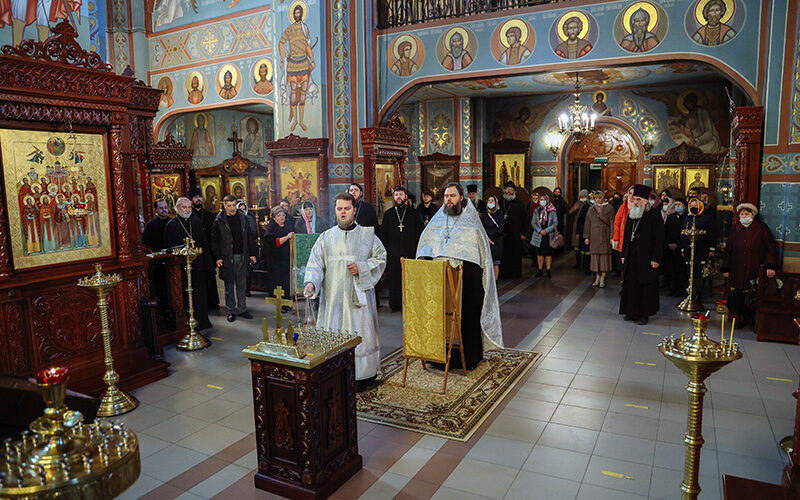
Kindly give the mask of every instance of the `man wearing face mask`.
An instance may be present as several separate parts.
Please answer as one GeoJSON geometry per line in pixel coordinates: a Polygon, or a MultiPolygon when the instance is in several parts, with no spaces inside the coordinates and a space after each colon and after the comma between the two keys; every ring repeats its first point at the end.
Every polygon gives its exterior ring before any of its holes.
{"type": "Polygon", "coordinates": [[[657,313],[659,309],[658,284],[663,253],[664,227],[660,213],[652,208],[648,202],[652,189],[646,185],[636,184],[633,189],[624,230],[624,242],[622,246],[621,262],[624,267],[624,272],[619,313],[624,315],[624,320],[635,321],[640,325],[647,324],[649,317],[657,313]]]}
{"type": "Polygon", "coordinates": [[[573,269],[581,268],[583,252],[582,254],[581,248],[583,229],[585,222],[586,215],[588,210],[581,210],[588,204],[588,190],[583,189],[578,192],[578,199],[569,210],[568,214],[572,222],[572,243],[575,255],[575,262],[573,269]]]}
{"type": "Polygon", "coordinates": [[[766,276],[770,279],[774,277],[777,266],[777,256],[776,243],[770,230],[761,220],[755,219],[758,211],[755,205],[748,203],[742,203],[737,207],[738,221],[734,226],[729,236],[725,250],[723,272],[728,279],[728,285],[730,289],[727,301],[727,307],[738,319],[737,325],[746,325],[753,320],[754,308],[750,300],[745,300],[746,292],[753,287],[752,281],[756,279],[762,266],[766,268],[766,276]]]}
{"type": "Polygon", "coordinates": [[[505,220],[503,253],[500,266],[500,279],[515,279],[520,277],[522,273],[522,257],[523,241],[527,240],[528,228],[526,222],[528,218],[527,210],[522,201],[517,198],[515,184],[510,181],[505,184],[503,198],[500,203],[500,207],[503,211],[505,220]]]}
{"type": "MultiPolygon", "coordinates": [[[[212,327],[208,317],[207,294],[206,288],[209,286],[206,279],[208,262],[211,258],[211,249],[200,221],[192,212],[192,204],[188,198],[182,197],[176,201],[175,208],[178,215],[166,224],[165,231],[165,239],[167,248],[178,248],[184,246],[186,237],[193,239],[196,247],[202,248],[203,252],[199,258],[193,263],[192,270],[193,303],[195,319],[198,323],[198,331],[212,327]]],[[[183,289],[186,290],[186,276],[182,266],[183,289]]]]}
{"type": "Polygon", "coordinates": [[[661,214],[664,221],[666,222],[667,218],[670,214],[674,213],[674,205],[675,201],[673,200],[672,195],[669,190],[661,190],[660,196],[661,204],[661,214]]]}
{"type": "Polygon", "coordinates": [[[686,199],[681,197],[674,200],[674,210],[667,218],[665,222],[664,275],[664,284],[671,296],[678,297],[684,295],[687,284],[686,260],[682,257],[680,245],[681,241],[681,230],[683,229],[686,216],[686,199]]]}
{"type": "MultiPolygon", "coordinates": [[[[693,198],[688,200],[688,213],[684,221],[683,229],[689,229],[693,227],[699,230],[704,230],[707,232],[702,236],[698,236],[695,241],[695,285],[694,289],[697,300],[700,300],[702,293],[702,273],[700,272],[702,263],[708,258],[710,248],[715,240],[715,227],[714,220],[706,210],[705,204],[697,198],[693,198]]],[[[688,261],[691,255],[691,243],[688,236],[681,235],[681,241],[680,245],[683,259],[687,262],[687,274],[689,267],[688,261]]]]}

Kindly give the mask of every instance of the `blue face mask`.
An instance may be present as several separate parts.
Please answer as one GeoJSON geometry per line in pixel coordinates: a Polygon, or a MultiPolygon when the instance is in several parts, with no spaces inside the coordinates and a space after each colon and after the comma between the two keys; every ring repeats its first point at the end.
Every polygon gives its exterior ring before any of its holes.
{"type": "Polygon", "coordinates": [[[681,205],[679,205],[675,207],[675,212],[680,214],[681,213],[684,211],[684,207],[681,205]]]}

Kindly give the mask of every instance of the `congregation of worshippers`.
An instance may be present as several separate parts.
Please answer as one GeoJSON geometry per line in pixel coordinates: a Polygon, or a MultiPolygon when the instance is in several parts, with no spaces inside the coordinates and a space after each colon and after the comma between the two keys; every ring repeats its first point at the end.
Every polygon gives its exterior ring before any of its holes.
{"type": "MultiPolygon", "coordinates": [[[[481,197],[475,184],[448,183],[438,204],[432,191],[424,190],[419,201],[403,186],[393,188],[394,206],[384,212],[380,224],[374,206],[364,200],[362,186],[353,182],[345,192],[336,193],[331,222],[318,217],[314,203],[307,201],[290,206],[286,199],[271,209],[260,242],[256,218],[243,200],[227,195],[218,214],[205,209],[201,190],[194,188],[175,202],[176,218],[170,218],[165,200],[154,201],[156,217],[145,224],[142,243],[155,252],[181,246],[189,236],[205,251],[193,271],[195,315],[201,331],[212,326],[208,315],[226,316],[228,322],[253,319],[247,308],[254,269],[266,271],[268,296],[277,287],[290,290],[290,242],[296,234],[322,234],[312,248],[303,279],[305,296],[313,306],[318,324],[333,331],[345,327],[358,330],[364,341],[356,348],[356,375],[359,391],[374,386],[380,363],[377,309],[399,312],[403,307],[401,258],[446,259],[463,267],[462,327],[465,368],[474,369],[483,357],[482,333],[496,345],[503,346],[496,281],[519,279],[527,271],[535,279],[550,280],[559,268],[572,267],[595,277],[590,286],[620,294],[618,312],[627,321],[643,325],[659,313],[661,296],[717,299],[713,282],[702,270],[714,265],[725,280],[724,294],[729,312],[745,327],[754,319],[754,287],[761,268],[770,279],[776,274],[777,249],[775,240],[753,204],[742,203],[735,207],[736,219],[718,214],[713,192],[693,187],[684,195],[636,183],[625,192],[579,191],[576,199],[566,199],[561,189],[535,188],[528,199],[519,198],[517,186],[509,180],[501,193],[481,197]],[[224,283],[224,297],[218,296],[217,279],[224,283]]],[[[299,305],[281,305],[284,314],[299,305]]],[[[453,367],[460,367],[460,356],[453,356],[453,367]]]]}

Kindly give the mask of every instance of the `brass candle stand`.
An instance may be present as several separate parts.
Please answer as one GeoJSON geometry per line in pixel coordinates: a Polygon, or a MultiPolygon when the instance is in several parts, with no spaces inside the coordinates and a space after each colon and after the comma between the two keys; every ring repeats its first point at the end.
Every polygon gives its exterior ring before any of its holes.
{"type": "Polygon", "coordinates": [[[68,372],[67,368],[51,368],[37,373],[37,382],[46,405],[43,415],[29,425],[30,430],[22,433],[21,440],[6,439],[4,449],[0,450],[0,499],[53,499],[58,498],[103,499],[116,497],[136,481],[140,473],[140,459],[137,437],[122,425],[99,421],[85,426],[81,412],[68,410],[64,404],[68,372]]]}
{"type": "Polygon", "coordinates": [[[113,289],[122,281],[118,274],[107,275],[102,273],[102,266],[98,263],[95,267],[95,274],[89,277],[81,278],[78,282],[78,286],[94,291],[98,297],[98,306],[100,311],[105,361],[104,360],[106,371],[102,379],[108,386],[103,396],[97,413],[98,417],[108,417],[120,415],[133,410],[138,406],[138,401],[134,398],[117,388],[116,384],[119,380],[118,374],[114,371],[111,347],[110,330],[108,324],[108,297],[113,289]]]}
{"type": "Polygon", "coordinates": [[[706,231],[702,229],[697,229],[693,221],[692,228],[682,229],[681,234],[688,237],[690,241],[690,260],[689,283],[687,289],[687,297],[675,306],[679,310],[689,312],[696,312],[706,310],[700,302],[695,297],[694,289],[695,275],[695,254],[696,240],[701,236],[705,235],[706,231]]]}
{"type": "Polygon", "coordinates": [[[211,342],[204,336],[196,331],[198,323],[194,316],[192,274],[192,262],[202,254],[202,248],[196,247],[193,239],[188,237],[184,239],[185,245],[172,253],[186,258],[185,269],[187,280],[188,310],[189,317],[187,324],[189,328],[189,332],[177,343],[176,348],[182,351],[191,351],[203,349],[210,346],[211,342]]]}
{"type": "Polygon", "coordinates": [[[706,336],[709,319],[707,315],[695,314],[691,316],[695,332],[689,339],[683,334],[678,338],[670,336],[657,345],[660,352],[690,378],[686,388],[688,393],[687,430],[684,439],[686,450],[683,480],[680,487],[682,491],[682,500],[695,500],[701,490],[698,479],[699,475],[700,451],[704,441],[702,433],[703,399],[707,390],[703,380],[730,362],[740,359],[742,355],[736,343],[715,342],[706,336]]]}

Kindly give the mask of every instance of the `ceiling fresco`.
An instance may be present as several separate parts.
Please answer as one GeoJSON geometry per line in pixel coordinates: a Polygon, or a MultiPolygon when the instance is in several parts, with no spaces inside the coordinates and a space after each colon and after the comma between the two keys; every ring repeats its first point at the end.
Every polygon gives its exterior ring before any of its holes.
{"type": "MultiPolygon", "coordinates": [[[[405,102],[456,96],[487,97],[504,97],[512,95],[560,93],[574,88],[576,73],[572,72],[557,72],[489,78],[433,84],[419,88],[405,102]]],[[[660,86],[705,81],[719,81],[725,78],[709,65],[692,62],[673,62],[664,64],[624,67],[578,70],[578,80],[585,91],[604,89],[639,88],[646,86],[660,86]]]]}

